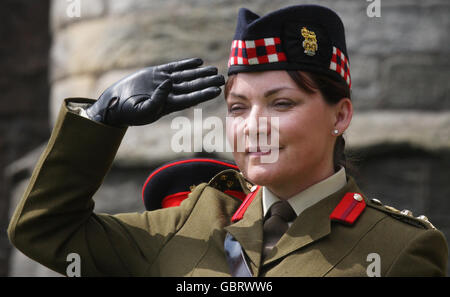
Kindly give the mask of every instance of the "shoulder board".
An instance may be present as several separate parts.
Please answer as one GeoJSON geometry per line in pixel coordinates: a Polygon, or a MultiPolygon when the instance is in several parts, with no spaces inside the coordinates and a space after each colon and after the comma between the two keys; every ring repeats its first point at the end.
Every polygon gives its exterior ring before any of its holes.
{"type": "Polygon", "coordinates": [[[370,207],[378,210],[383,212],[392,217],[403,222],[420,228],[427,229],[437,229],[429,221],[427,217],[423,215],[414,218],[412,211],[406,209],[401,211],[391,206],[383,205],[380,200],[376,199],[370,199],[366,205],[370,207]]]}

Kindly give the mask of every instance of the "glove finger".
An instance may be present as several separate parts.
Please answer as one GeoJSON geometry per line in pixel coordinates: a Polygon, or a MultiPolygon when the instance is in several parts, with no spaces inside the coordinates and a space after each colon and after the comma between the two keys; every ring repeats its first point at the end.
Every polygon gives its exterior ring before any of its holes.
{"type": "Polygon", "coordinates": [[[173,82],[175,83],[179,83],[185,81],[190,81],[198,78],[205,77],[213,75],[216,75],[218,72],[217,68],[213,66],[206,66],[208,67],[203,67],[194,69],[186,70],[172,73],[170,76],[173,82]]]}
{"type": "Polygon", "coordinates": [[[174,84],[173,87],[173,92],[175,95],[191,93],[197,91],[205,89],[211,87],[219,87],[223,85],[224,85],[225,81],[224,77],[221,75],[215,75],[207,77],[203,78],[199,78],[191,81],[184,82],[179,84],[174,84]]]}
{"type": "Polygon", "coordinates": [[[195,68],[202,65],[203,64],[203,60],[199,58],[188,58],[190,59],[186,59],[178,61],[168,63],[163,65],[157,66],[158,70],[164,71],[170,73],[177,71],[180,71],[195,68]]]}
{"type": "Polygon", "coordinates": [[[209,100],[213,99],[220,95],[221,89],[217,87],[209,87],[209,88],[182,95],[169,95],[170,112],[179,111],[209,100]]]}

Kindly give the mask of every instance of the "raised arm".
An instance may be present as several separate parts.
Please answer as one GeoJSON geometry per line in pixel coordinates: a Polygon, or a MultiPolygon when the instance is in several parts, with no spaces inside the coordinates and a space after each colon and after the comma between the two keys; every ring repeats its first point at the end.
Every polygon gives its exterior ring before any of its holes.
{"type": "Polygon", "coordinates": [[[181,225],[195,201],[187,201],[178,208],[147,213],[121,214],[115,215],[95,214],[93,197],[111,166],[127,126],[148,124],[171,112],[183,109],[213,98],[219,94],[223,79],[214,67],[198,68],[202,60],[191,59],[159,66],[146,68],[121,80],[106,90],[97,101],[88,99],[74,98],[65,100],[49,141],[34,170],[28,186],[12,217],[8,230],[8,235],[12,243],[29,257],[54,270],[66,274],[67,256],[72,253],[80,255],[82,276],[124,275],[144,275],[161,247],[181,225]],[[88,119],[68,110],[69,105],[78,105],[87,110],[88,119]]]}

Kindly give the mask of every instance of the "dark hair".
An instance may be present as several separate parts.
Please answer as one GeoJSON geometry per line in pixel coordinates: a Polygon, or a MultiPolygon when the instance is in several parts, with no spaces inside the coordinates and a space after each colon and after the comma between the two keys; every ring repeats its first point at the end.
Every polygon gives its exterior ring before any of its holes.
{"type": "MultiPolygon", "coordinates": [[[[292,79],[301,89],[310,94],[314,93],[318,90],[322,95],[326,103],[333,105],[337,104],[342,98],[347,98],[351,99],[350,88],[343,82],[339,82],[324,75],[309,72],[305,72],[293,70],[287,70],[287,72],[292,79]]],[[[345,152],[345,140],[343,135],[337,136],[333,154],[333,164],[336,171],[342,166],[347,169],[353,169],[353,167],[347,159],[345,152]]],[[[224,92],[225,98],[227,98],[236,75],[230,75],[225,85],[224,92]]]]}

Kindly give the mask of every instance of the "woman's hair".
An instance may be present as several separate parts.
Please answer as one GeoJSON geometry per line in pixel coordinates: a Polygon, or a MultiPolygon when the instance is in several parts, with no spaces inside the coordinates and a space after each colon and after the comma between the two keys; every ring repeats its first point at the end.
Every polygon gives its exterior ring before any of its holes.
{"type": "MultiPolygon", "coordinates": [[[[330,105],[335,105],[343,98],[347,98],[351,99],[350,89],[345,83],[336,81],[324,75],[314,73],[291,70],[287,70],[287,72],[292,79],[301,89],[310,94],[314,93],[318,90],[320,91],[326,103],[330,105]]],[[[342,166],[347,169],[352,169],[351,166],[347,160],[345,153],[345,142],[344,137],[341,135],[337,137],[333,154],[333,164],[336,171],[342,166]]],[[[225,98],[227,98],[236,75],[230,75],[225,85],[224,92],[225,98]]]]}

